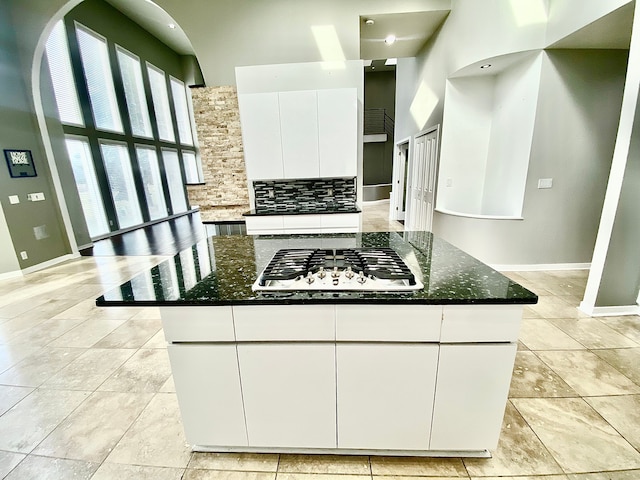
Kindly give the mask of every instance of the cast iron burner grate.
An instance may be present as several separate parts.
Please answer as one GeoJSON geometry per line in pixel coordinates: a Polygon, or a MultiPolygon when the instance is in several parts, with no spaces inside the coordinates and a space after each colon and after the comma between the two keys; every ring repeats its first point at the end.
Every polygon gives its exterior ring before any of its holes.
{"type": "MultiPolygon", "coordinates": [[[[323,272],[329,273],[337,273],[352,272],[370,279],[402,283],[411,286],[416,286],[415,276],[398,254],[391,248],[381,247],[379,248],[328,249],[282,249],[276,253],[265,269],[257,282],[259,286],[264,287],[271,281],[297,281],[304,277],[308,278],[323,272]]],[[[388,286],[389,282],[379,282],[380,290],[388,286]]]]}

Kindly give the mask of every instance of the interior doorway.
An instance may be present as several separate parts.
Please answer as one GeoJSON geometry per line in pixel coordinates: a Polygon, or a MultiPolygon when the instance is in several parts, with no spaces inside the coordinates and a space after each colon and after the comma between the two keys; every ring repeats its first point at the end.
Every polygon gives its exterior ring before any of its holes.
{"type": "Polygon", "coordinates": [[[393,167],[392,188],[391,195],[389,219],[404,222],[406,209],[406,190],[409,168],[409,161],[410,137],[396,143],[393,167]]]}
{"type": "Polygon", "coordinates": [[[412,153],[409,163],[408,184],[406,191],[405,231],[431,231],[432,229],[437,174],[438,158],[439,154],[438,150],[440,126],[436,125],[420,132],[414,137],[412,153]]]}

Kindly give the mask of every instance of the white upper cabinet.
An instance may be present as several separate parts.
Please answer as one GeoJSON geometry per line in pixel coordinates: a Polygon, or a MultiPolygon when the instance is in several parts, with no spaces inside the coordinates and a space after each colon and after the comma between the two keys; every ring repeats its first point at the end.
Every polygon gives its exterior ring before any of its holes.
{"type": "Polygon", "coordinates": [[[239,105],[247,175],[250,180],[259,179],[280,179],[284,176],[278,92],[268,93],[247,94],[239,95],[239,105]]]}
{"type": "Polygon", "coordinates": [[[353,177],[357,175],[357,144],[358,140],[357,119],[357,88],[345,88],[339,89],[317,90],[318,108],[318,120],[320,171],[320,177],[353,177]]]}
{"type": "Polygon", "coordinates": [[[280,126],[282,142],[282,152],[284,168],[284,178],[317,178],[320,174],[318,144],[319,146],[318,125],[318,104],[316,91],[290,91],[279,93],[280,126]]]}
{"type": "Polygon", "coordinates": [[[353,88],[289,91],[238,95],[248,181],[264,179],[292,179],[330,177],[356,177],[357,171],[358,122],[357,91],[353,88]]]}

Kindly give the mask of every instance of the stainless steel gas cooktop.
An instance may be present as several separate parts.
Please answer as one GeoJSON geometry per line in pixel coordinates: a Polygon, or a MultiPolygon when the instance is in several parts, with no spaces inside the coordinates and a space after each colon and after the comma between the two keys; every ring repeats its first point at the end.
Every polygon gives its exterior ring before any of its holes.
{"type": "Polygon", "coordinates": [[[389,248],[354,248],[350,249],[284,249],[277,252],[251,288],[255,291],[386,291],[396,292],[418,290],[424,287],[411,270],[395,251],[389,248]]]}

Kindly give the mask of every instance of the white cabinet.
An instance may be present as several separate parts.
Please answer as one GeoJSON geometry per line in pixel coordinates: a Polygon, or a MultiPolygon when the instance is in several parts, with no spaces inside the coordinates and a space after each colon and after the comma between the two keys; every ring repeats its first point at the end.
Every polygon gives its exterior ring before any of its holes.
{"type": "Polygon", "coordinates": [[[307,178],[316,178],[320,176],[319,156],[318,147],[319,140],[318,129],[318,112],[316,91],[290,91],[279,93],[279,103],[280,125],[282,144],[282,154],[284,169],[284,178],[292,179],[307,178]]]}
{"type": "Polygon", "coordinates": [[[288,91],[238,95],[247,176],[249,181],[264,179],[292,179],[330,177],[355,177],[357,173],[358,118],[357,89],[353,88],[336,89],[288,91]]]}
{"type": "Polygon", "coordinates": [[[249,180],[260,179],[276,179],[285,177],[284,176],[278,92],[272,93],[244,94],[238,97],[241,120],[243,143],[247,176],[249,180]]]}
{"type": "Polygon", "coordinates": [[[264,216],[245,216],[245,222],[247,234],[253,235],[264,234],[280,234],[284,233],[283,220],[283,216],[279,215],[268,215],[264,216]]]}
{"type": "Polygon", "coordinates": [[[256,447],[336,448],[336,414],[335,343],[248,343],[238,345],[238,357],[242,382],[249,446],[256,447]]]}
{"type": "Polygon", "coordinates": [[[245,217],[247,233],[251,235],[268,234],[294,234],[317,233],[354,233],[360,231],[360,213],[341,213],[339,214],[317,214],[249,216],[245,217]]]}
{"type": "Polygon", "coordinates": [[[319,151],[320,177],[355,177],[357,173],[357,160],[358,128],[357,115],[358,111],[357,102],[357,88],[344,88],[342,89],[317,90],[318,111],[319,151]]]}
{"type": "Polygon", "coordinates": [[[339,343],[336,351],[337,378],[338,448],[373,449],[428,450],[438,357],[438,344],[343,344],[339,343]]]}
{"type": "Polygon", "coordinates": [[[236,350],[236,346],[232,344],[205,345],[201,344],[174,344],[167,346],[187,441],[194,445],[221,446],[248,446],[236,350]]]}
{"type": "Polygon", "coordinates": [[[496,448],[504,414],[517,347],[515,343],[496,344],[461,344],[441,345],[440,350],[430,449],[435,450],[479,450],[496,448]]]}

